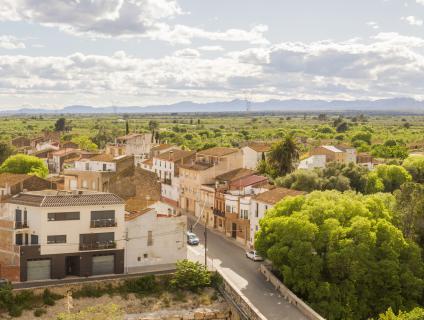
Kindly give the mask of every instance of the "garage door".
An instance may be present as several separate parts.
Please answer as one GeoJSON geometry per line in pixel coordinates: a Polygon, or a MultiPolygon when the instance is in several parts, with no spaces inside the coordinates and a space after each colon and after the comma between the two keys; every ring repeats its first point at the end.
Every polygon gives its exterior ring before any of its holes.
{"type": "Polygon", "coordinates": [[[51,277],[51,260],[47,259],[43,260],[31,260],[27,261],[27,281],[41,280],[50,279],[51,277]]]}
{"type": "Polygon", "coordinates": [[[105,255],[101,256],[94,256],[92,262],[93,275],[113,274],[115,269],[114,266],[115,262],[114,259],[114,255],[105,255]]]}

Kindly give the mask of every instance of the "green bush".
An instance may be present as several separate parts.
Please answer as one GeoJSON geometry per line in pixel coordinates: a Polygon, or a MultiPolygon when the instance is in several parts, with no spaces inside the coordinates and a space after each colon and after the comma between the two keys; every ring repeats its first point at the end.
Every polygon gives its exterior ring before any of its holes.
{"type": "Polygon", "coordinates": [[[149,275],[133,280],[127,280],[126,279],[125,284],[129,292],[143,294],[156,292],[158,289],[158,284],[154,275],[149,275]]]}
{"type": "Polygon", "coordinates": [[[9,315],[12,317],[20,317],[22,315],[23,309],[22,307],[16,304],[14,304],[10,306],[9,311],[9,315]]]}
{"type": "Polygon", "coordinates": [[[198,262],[192,262],[185,259],[177,262],[176,271],[171,282],[171,283],[174,288],[192,290],[190,291],[197,292],[201,288],[209,286],[211,283],[211,276],[207,269],[203,265],[198,262]]]}
{"type": "Polygon", "coordinates": [[[83,285],[81,289],[77,291],[73,294],[73,297],[77,299],[79,298],[88,297],[92,297],[97,298],[102,296],[106,292],[100,288],[96,286],[92,285],[83,285]]]}
{"type": "Polygon", "coordinates": [[[46,313],[46,310],[42,308],[38,308],[34,310],[34,313],[33,313],[35,317],[39,317],[46,313]]]}

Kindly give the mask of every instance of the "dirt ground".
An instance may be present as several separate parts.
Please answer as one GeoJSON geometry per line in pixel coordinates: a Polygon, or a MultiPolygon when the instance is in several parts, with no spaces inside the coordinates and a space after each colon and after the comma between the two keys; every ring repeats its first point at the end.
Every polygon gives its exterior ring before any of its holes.
{"type": "MultiPolygon", "coordinates": [[[[105,295],[98,298],[89,298],[73,299],[73,307],[70,312],[75,313],[88,307],[111,304],[112,303],[120,306],[124,309],[126,314],[134,314],[150,312],[169,309],[178,310],[191,310],[202,307],[219,310],[225,309],[227,305],[224,299],[216,294],[215,290],[211,289],[207,289],[198,294],[187,292],[177,294],[166,292],[157,297],[148,296],[144,297],[138,297],[131,293],[126,297],[105,295]]],[[[2,319],[30,320],[38,319],[43,320],[54,320],[59,313],[67,312],[67,297],[56,301],[56,305],[44,308],[47,312],[37,319],[34,315],[34,310],[25,310],[20,318],[13,318],[6,315],[1,315],[2,319]]]]}

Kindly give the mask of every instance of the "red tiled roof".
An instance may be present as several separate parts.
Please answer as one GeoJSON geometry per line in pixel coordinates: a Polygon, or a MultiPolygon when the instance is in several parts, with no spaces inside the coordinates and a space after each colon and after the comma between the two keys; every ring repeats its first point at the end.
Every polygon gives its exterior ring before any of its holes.
{"type": "Polygon", "coordinates": [[[264,176],[256,175],[252,175],[250,176],[244,177],[240,179],[233,181],[230,184],[230,189],[238,189],[257,184],[262,183],[266,183],[268,180],[268,178],[264,176]]]}
{"type": "Polygon", "coordinates": [[[273,205],[288,196],[296,196],[305,194],[305,192],[296,190],[279,187],[272,189],[263,193],[257,195],[253,198],[257,201],[264,202],[273,205]]]}
{"type": "Polygon", "coordinates": [[[240,150],[236,148],[220,147],[214,147],[212,148],[206,149],[198,152],[198,155],[209,156],[216,156],[218,157],[227,155],[238,152],[240,150]]]}

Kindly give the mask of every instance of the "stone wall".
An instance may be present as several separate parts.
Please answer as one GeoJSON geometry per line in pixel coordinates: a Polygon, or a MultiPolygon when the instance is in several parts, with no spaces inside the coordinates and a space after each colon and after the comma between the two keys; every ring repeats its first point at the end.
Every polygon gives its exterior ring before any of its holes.
{"type": "Polygon", "coordinates": [[[301,299],[298,297],[289,289],[270,271],[266,265],[262,264],[260,269],[262,274],[266,277],[267,281],[269,281],[281,294],[290,304],[295,305],[300,312],[305,315],[308,319],[315,320],[326,320],[322,317],[301,299]]]}
{"type": "Polygon", "coordinates": [[[189,310],[161,311],[155,312],[142,314],[134,316],[128,316],[127,319],[130,320],[204,320],[237,320],[233,316],[232,312],[228,308],[224,309],[197,308],[199,309],[189,310]]]}

